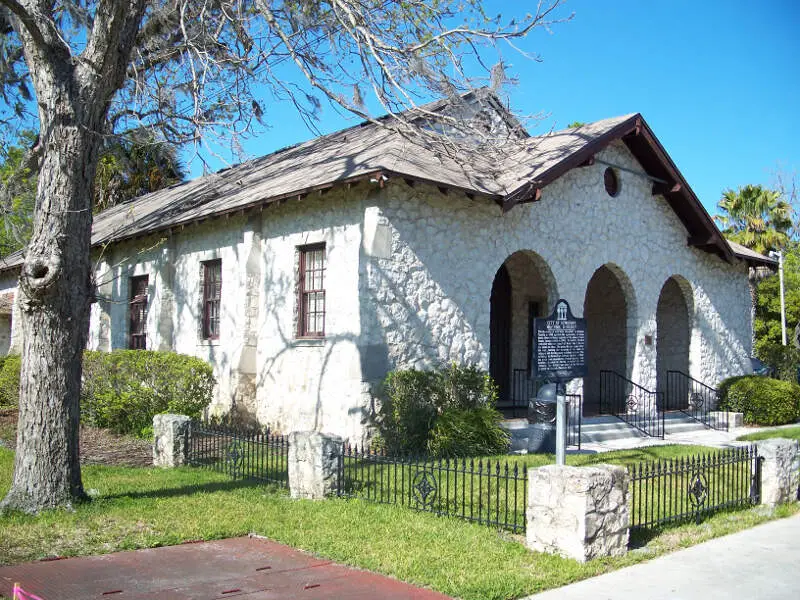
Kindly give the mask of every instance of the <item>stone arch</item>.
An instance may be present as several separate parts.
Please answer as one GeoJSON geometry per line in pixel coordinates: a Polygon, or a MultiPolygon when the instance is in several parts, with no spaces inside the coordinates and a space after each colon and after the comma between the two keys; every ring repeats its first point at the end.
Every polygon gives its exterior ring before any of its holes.
{"type": "Polygon", "coordinates": [[[558,292],[555,278],[548,264],[540,255],[528,250],[520,250],[509,255],[495,274],[490,303],[490,373],[500,389],[498,408],[509,416],[521,416],[527,409],[528,399],[535,389],[530,368],[533,354],[532,319],[548,315],[558,298],[558,292]]]}
{"type": "Polygon", "coordinates": [[[600,371],[605,370],[615,371],[627,379],[631,379],[634,351],[636,324],[636,303],[634,289],[630,280],[620,267],[612,263],[607,263],[596,270],[587,284],[583,314],[587,321],[587,375],[584,379],[583,391],[584,397],[584,415],[591,416],[600,414],[600,371]]]}
{"type": "Polygon", "coordinates": [[[682,410],[688,407],[688,392],[684,393],[680,388],[685,387],[686,381],[680,377],[673,377],[672,385],[667,385],[667,371],[678,371],[687,375],[691,375],[690,360],[690,350],[693,324],[694,302],[691,284],[681,275],[673,275],[666,280],[660,292],[656,312],[656,371],[657,389],[665,400],[661,410],[682,410]]]}

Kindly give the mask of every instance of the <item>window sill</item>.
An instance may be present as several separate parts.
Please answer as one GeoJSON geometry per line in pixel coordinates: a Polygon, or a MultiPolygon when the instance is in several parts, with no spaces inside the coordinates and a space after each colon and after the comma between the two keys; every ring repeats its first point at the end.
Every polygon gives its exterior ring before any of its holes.
{"type": "Polygon", "coordinates": [[[325,337],[298,337],[293,340],[291,345],[294,347],[320,347],[325,345],[326,339],[325,337]]]}
{"type": "Polygon", "coordinates": [[[215,339],[199,339],[197,345],[201,347],[208,347],[219,346],[221,343],[219,338],[215,339]]]}

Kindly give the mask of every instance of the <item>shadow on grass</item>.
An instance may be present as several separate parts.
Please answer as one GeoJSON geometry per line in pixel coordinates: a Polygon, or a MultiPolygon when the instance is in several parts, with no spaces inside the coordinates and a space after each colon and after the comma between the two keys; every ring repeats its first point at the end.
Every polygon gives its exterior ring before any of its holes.
{"type": "Polygon", "coordinates": [[[260,488],[266,491],[277,493],[282,493],[287,490],[277,484],[250,479],[241,479],[224,482],[213,482],[202,484],[198,484],[144,491],[138,491],[97,496],[97,499],[108,500],[123,499],[144,499],[167,498],[183,496],[188,496],[205,493],[227,492],[241,489],[260,488]]]}

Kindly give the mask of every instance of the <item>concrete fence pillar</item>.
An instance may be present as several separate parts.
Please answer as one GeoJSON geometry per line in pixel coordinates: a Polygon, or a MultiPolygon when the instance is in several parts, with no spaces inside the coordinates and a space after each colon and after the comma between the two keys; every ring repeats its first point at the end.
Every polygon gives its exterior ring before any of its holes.
{"type": "Polygon", "coordinates": [[[154,442],[153,447],[153,465],[170,468],[183,465],[187,463],[189,436],[189,426],[191,419],[187,416],[175,414],[158,414],[153,417],[154,442]]]}
{"type": "Polygon", "coordinates": [[[599,465],[591,467],[580,467],[549,465],[528,471],[527,546],[532,550],[556,554],[583,562],[603,556],[620,556],[626,554],[629,535],[629,516],[627,503],[629,476],[626,468],[609,465],[599,465]]]}
{"type": "Polygon", "coordinates": [[[761,504],[772,506],[787,502],[798,500],[798,491],[800,475],[800,452],[797,440],[777,438],[757,442],[758,453],[762,460],[761,465],[761,504]]]}
{"type": "Polygon", "coordinates": [[[340,458],[343,448],[343,441],[341,437],[313,431],[289,433],[288,473],[291,498],[316,499],[323,499],[336,490],[340,458]]]}

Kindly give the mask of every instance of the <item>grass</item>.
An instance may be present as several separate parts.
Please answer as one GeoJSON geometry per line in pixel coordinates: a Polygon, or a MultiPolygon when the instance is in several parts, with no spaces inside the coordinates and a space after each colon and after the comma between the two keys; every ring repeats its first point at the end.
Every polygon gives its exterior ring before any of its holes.
{"type": "Polygon", "coordinates": [[[755,433],[744,435],[737,438],[738,440],[745,441],[756,441],[774,438],[782,438],[800,440],[800,426],[795,426],[793,427],[788,427],[766,430],[755,433]]]}
{"type": "MultiPolygon", "coordinates": [[[[225,475],[206,470],[187,468],[170,470],[93,466],[84,468],[84,484],[94,500],[71,511],[49,511],[37,517],[15,514],[0,516],[0,563],[11,564],[55,555],[72,556],[175,544],[187,540],[216,539],[254,532],[333,560],[379,572],[463,599],[506,599],[533,593],[612,570],[797,511],[793,506],[782,507],[775,512],[756,509],[716,515],[700,525],[685,525],[653,533],[644,545],[622,558],[596,560],[584,565],[554,556],[530,552],[522,545],[522,538],[479,525],[397,507],[358,500],[331,499],[323,502],[291,501],[283,490],[229,479],[225,475]]],[[[624,464],[657,458],[670,458],[696,452],[698,448],[663,446],[598,455],[570,455],[570,464],[588,464],[611,461],[624,464]]],[[[0,494],[5,493],[10,481],[13,453],[0,448],[0,494]]],[[[552,462],[551,458],[539,456],[519,457],[520,462],[530,466],[552,462]]]]}

